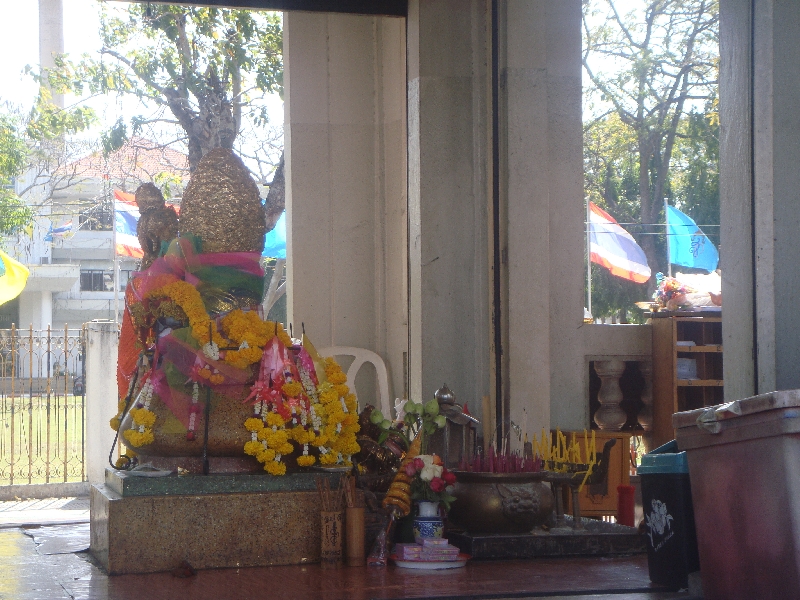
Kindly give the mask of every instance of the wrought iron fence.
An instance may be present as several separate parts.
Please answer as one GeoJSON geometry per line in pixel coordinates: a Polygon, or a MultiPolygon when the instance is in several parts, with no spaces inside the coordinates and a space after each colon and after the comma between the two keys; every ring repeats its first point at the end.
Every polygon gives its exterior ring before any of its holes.
{"type": "Polygon", "coordinates": [[[0,330],[0,485],[82,481],[86,480],[85,463],[85,368],[84,357],[86,334],[86,328],[53,330],[16,329],[13,325],[11,330],[0,330]]]}

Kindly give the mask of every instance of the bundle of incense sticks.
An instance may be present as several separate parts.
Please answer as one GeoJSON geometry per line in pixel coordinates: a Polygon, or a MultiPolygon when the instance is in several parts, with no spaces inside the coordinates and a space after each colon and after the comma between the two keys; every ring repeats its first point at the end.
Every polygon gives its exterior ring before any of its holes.
{"type": "Polygon", "coordinates": [[[358,490],[356,486],[356,477],[348,474],[343,478],[341,486],[344,488],[344,496],[347,509],[348,508],[363,508],[365,503],[364,498],[364,494],[362,490],[358,490]]]}
{"type": "Polygon", "coordinates": [[[542,462],[541,457],[508,450],[496,452],[494,447],[490,447],[486,455],[476,454],[469,460],[463,457],[458,468],[462,471],[471,472],[504,473],[518,473],[537,472],[542,469],[542,462]]]}
{"type": "Polygon", "coordinates": [[[325,512],[330,512],[341,511],[343,508],[343,500],[345,488],[341,480],[337,490],[331,490],[330,481],[327,477],[317,477],[315,480],[317,490],[319,494],[321,505],[321,510],[325,512]]]}

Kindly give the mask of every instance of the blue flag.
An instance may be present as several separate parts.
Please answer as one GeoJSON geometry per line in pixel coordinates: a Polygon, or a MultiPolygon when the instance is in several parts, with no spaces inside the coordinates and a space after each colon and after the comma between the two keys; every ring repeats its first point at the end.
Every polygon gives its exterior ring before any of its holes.
{"type": "Polygon", "coordinates": [[[691,218],[674,207],[667,205],[667,227],[669,238],[669,259],[672,264],[713,272],[717,268],[719,261],[718,251],[714,245],[691,218]]]}
{"type": "Polygon", "coordinates": [[[262,256],[276,258],[286,258],[286,214],[284,210],[273,229],[265,235],[265,243],[262,256]]]}

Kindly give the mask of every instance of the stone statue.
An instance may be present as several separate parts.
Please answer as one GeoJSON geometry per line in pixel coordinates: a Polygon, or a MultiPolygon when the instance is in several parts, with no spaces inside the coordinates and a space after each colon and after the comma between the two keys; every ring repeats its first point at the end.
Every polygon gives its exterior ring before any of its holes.
{"type": "Polygon", "coordinates": [[[147,269],[161,253],[162,242],[169,242],[177,236],[179,223],[174,207],[166,206],[162,192],[153,184],[148,182],[139,186],[135,193],[135,198],[140,213],[140,217],[137,228],[137,236],[143,251],[141,270],[147,269]]]}

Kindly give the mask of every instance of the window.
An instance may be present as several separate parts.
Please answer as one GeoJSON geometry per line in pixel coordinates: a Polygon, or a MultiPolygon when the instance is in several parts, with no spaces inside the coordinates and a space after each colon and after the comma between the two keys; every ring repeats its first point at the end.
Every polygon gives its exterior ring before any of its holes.
{"type": "Polygon", "coordinates": [[[120,291],[125,291],[133,273],[136,272],[133,270],[120,270],[119,275],[120,291]]]}
{"type": "Polygon", "coordinates": [[[113,223],[113,203],[105,201],[82,212],[79,217],[79,229],[85,231],[111,231],[113,223]]]}
{"type": "Polygon", "coordinates": [[[80,291],[113,291],[113,273],[100,270],[82,270],[80,278],[80,291]]]}

